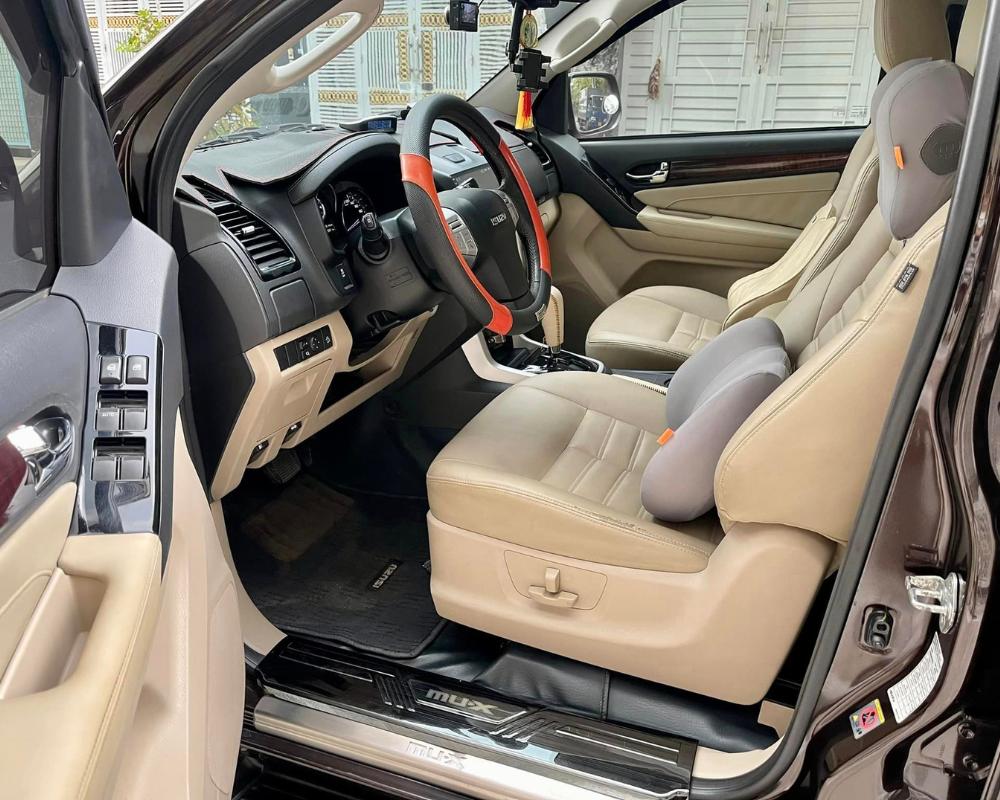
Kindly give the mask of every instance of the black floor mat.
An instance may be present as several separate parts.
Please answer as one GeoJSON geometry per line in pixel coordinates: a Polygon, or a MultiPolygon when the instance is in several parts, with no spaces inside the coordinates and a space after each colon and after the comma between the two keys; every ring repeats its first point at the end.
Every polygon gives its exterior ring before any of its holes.
{"type": "Polygon", "coordinates": [[[270,500],[244,516],[229,531],[235,565],[250,596],[262,613],[280,629],[343,643],[369,652],[395,658],[408,658],[418,655],[445,623],[435,612],[430,594],[425,500],[343,495],[308,474],[299,476],[270,500]]]}

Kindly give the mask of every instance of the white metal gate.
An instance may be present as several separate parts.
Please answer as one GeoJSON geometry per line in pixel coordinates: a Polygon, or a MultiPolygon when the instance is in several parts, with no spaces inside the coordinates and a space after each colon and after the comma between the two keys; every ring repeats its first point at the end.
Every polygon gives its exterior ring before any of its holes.
{"type": "Polygon", "coordinates": [[[874,50],[873,30],[874,0],[688,0],[637,28],[625,37],[621,63],[622,120],[617,135],[693,133],[867,124],[870,99],[880,73],[874,50]],[[658,97],[650,84],[658,82],[658,97]]]}
{"type": "MultiPolygon", "coordinates": [[[[357,42],[318,71],[311,80],[314,121],[330,124],[405,106],[431,93],[446,92],[467,97],[506,64],[505,48],[511,22],[511,9],[508,0],[484,0],[480,9],[480,30],[476,33],[453,32],[448,29],[443,12],[444,0],[385,0],[383,13],[357,42]]],[[[335,18],[310,35],[308,46],[321,42],[343,19],[335,18]]]]}
{"type": "Polygon", "coordinates": [[[118,48],[128,37],[137,20],[137,13],[145,8],[170,23],[189,8],[197,4],[202,0],[85,0],[85,10],[88,16],[88,23],[100,74],[101,83],[105,84],[135,58],[137,54],[121,52],[118,48]]]}
{"type": "Polygon", "coordinates": [[[13,57],[4,42],[0,39],[0,96],[13,99],[13,103],[0,105],[0,136],[10,149],[16,152],[31,149],[30,135],[23,84],[13,57]]]}

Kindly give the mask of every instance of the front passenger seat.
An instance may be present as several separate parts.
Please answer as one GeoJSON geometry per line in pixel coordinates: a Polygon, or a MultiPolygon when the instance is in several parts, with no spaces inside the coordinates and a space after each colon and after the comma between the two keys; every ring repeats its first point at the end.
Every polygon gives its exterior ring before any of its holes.
{"type": "MultiPolygon", "coordinates": [[[[783,257],[777,263],[734,282],[725,297],[687,286],[650,286],[633,291],[608,307],[592,324],[586,342],[586,354],[615,369],[671,371],[726,329],[774,304],[794,297],[851,243],[876,203],[878,160],[873,129],[870,124],[856,143],[831,199],[818,210],[783,257]]],[[[875,11],[875,51],[885,72],[914,58],[951,59],[951,46],[940,0],[877,0],[875,11]]],[[[874,121],[881,92],[881,85],[871,100],[871,117],[874,121]]]]}
{"type": "MultiPolygon", "coordinates": [[[[730,439],[724,422],[706,429],[724,448],[707,470],[696,469],[712,437],[698,439],[676,459],[667,447],[692,444],[685,411],[692,386],[668,388],[609,374],[559,372],[527,379],[502,392],[443,449],[427,472],[432,597],[440,616],[504,638],[620,672],[741,704],[758,703],[776,676],[821,582],[849,539],[882,428],[935,268],[966,123],[971,78],[949,61],[921,62],[894,70],[876,121],[880,162],[879,204],[854,242],[773,320],[751,320],[780,328],[793,372],[757,406],[730,439]],[[707,475],[709,512],[690,521],[707,507],[688,488],[698,475],[707,475]],[[684,418],[675,436],[664,430],[670,406],[684,418]]],[[[707,370],[703,385],[713,391],[725,375],[710,368],[723,340],[687,371],[707,370]]]]}

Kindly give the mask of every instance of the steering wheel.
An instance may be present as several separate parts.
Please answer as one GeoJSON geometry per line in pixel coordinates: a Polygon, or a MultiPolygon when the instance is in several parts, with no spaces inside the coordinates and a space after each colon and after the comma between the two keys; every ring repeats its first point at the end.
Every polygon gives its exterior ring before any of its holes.
{"type": "Polygon", "coordinates": [[[488,329],[500,334],[523,333],[536,327],[544,315],[551,291],[551,269],[548,243],[536,201],[524,173],[497,130],[474,106],[452,95],[440,94],[421,99],[408,113],[403,130],[400,160],[406,198],[415,226],[414,236],[421,255],[445,286],[474,319],[488,329]],[[440,119],[457,126],[474,141],[500,181],[498,189],[459,188],[437,193],[430,158],[431,127],[440,119]]]}

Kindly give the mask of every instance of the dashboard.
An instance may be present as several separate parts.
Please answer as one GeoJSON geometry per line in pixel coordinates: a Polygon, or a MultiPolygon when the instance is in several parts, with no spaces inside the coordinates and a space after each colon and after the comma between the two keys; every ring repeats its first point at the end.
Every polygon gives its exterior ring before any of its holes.
{"type": "MultiPolygon", "coordinates": [[[[416,250],[399,166],[400,134],[377,131],[354,132],[336,128],[309,127],[196,150],[184,168],[175,199],[175,246],[180,256],[180,295],[185,337],[198,345],[189,348],[192,403],[207,472],[214,477],[213,494],[218,498],[236,486],[245,469],[261,466],[397,378],[426,320],[447,297],[433,267],[422,260],[416,250]],[[375,254],[362,236],[362,220],[368,214],[376,219],[385,241],[385,253],[375,254]]],[[[438,191],[469,185],[493,188],[497,178],[474,144],[458,129],[443,123],[432,133],[431,160],[438,191]]],[[[558,177],[546,155],[513,131],[511,121],[497,113],[491,117],[519,163],[539,203],[558,194],[558,177]]]]}

